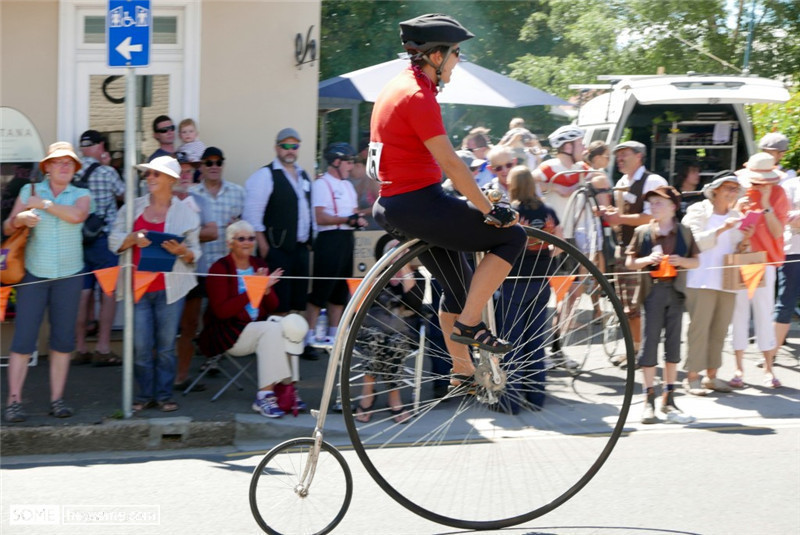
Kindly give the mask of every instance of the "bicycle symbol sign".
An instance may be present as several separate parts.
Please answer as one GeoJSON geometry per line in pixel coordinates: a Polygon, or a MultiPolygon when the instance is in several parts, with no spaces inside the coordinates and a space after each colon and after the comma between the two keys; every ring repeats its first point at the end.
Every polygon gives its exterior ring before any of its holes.
{"type": "Polygon", "coordinates": [[[108,66],[113,67],[127,67],[148,66],[152,33],[152,13],[149,0],[109,0],[106,20],[108,56],[108,66]]]}

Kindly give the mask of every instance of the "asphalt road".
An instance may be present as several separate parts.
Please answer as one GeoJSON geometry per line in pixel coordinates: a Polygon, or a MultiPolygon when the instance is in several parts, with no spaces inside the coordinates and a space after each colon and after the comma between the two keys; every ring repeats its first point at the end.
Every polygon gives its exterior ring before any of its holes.
{"type": "MultiPolygon", "coordinates": [[[[554,511],[524,525],[495,532],[527,535],[650,534],[754,534],[795,535],[800,532],[800,420],[796,419],[753,417],[703,428],[660,426],[633,429],[618,445],[598,475],[576,497],[554,511]]],[[[0,476],[0,531],[4,534],[138,534],[255,534],[260,532],[249,511],[247,492],[251,473],[263,452],[220,449],[173,452],[140,452],[4,458],[0,476]],[[88,519],[87,513],[108,511],[120,506],[128,506],[124,524],[70,524],[88,519]],[[30,514],[37,514],[36,522],[52,521],[52,525],[19,523],[31,520],[30,514]]],[[[334,533],[381,535],[465,533],[421,519],[392,501],[371,480],[351,450],[343,452],[354,475],[354,495],[350,510],[334,533]]],[[[508,499],[525,499],[523,494],[508,499]]]]}

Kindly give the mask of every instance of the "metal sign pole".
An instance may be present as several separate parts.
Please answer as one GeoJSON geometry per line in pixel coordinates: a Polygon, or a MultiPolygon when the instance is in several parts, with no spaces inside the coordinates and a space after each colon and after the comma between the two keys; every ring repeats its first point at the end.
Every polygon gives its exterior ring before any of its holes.
{"type": "MultiPolygon", "coordinates": [[[[126,70],[125,116],[125,158],[124,162],[126,190],[125,195],[125,220],[128,233],[132,232],[134,221],[134,202],[138,175],[133,167],[137,164],[136,145],[136,81],[135,68],[129,66],[126,70]]],[[[124,417],[129,419],[132,415],[132,397],[134,354],[133,349],[134,316],[132,247],[123,252],[124,278],[124,317],[122,405],[124,417]]]]}

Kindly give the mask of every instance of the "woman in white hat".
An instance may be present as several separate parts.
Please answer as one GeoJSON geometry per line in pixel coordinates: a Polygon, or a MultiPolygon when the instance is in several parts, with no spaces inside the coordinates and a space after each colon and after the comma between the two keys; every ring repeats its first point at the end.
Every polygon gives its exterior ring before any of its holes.
{"type": "Polygon", "coordinates": [[[733,208],[743,191],[736,176],[727,170],[716,175],[712,181],[702,189],[706,200],[689,206],[682,223],[690,228],[700,250],[698,268],[687,272],[686,306],[691,319],[688,330],[688,349],[684,369],[688,370],[683,386],[687,393],[693,395],[706,395],[710,391],[731,392],[730,386],[716,376],[722,361],[722,347],[732,318],[736,296],[735,292],[722,290],[722,269],[724,256],[738,251],[743,240],[752,234],[752,227],[745,232],[739,229],[742,214],[733,208]],[[700,373],[705,369],[706,377],[701,380],[700,373]]]}
{"type": "Polygon", "coordinates": [[[71,417],[74,411],[64,402],[63,395],[68,373],[71,353],[75,348],[75,322],[83,278],[74,276],[83,270],[82,226],[90,211],[90,190],[75,187],[71,183],[74,173],[81,168],[81,162],[70,143],[58,142],[50,145],[47,155],[38,165],[46,177],[42,183],[24,185],[8,218],[3,224],[3,233],[9,236],[24,226],[31,229],[25,250],[25,275],[17,289],[17,312],[8,368],[8,400],[5,415],[6,422],[23,422],[28,418],[22,407],[22,392],[28,368],[28,360],[36,347],[39,330],[45,311],[49,307],[50,329],[49,347],[50,385],[50,414],[59,418],[71,417]]]}
{"type": "Polygon", "coordinates": [[[779,185],[780,176],[775,171],[775,160],[769,153],[761,152],[750,157],[744,169],[736,173],[750,184],[745,196],[740,203],[740,211],[745,215],[752,212],[758,215],[749,243],[751,252],[766,251],[767,262],[763,277],[765,285],[756,289],[752,299],[748,300],[747,289],[738,290],[733,317],[733,347],[736,358],[736,371],[729,385],[736,388],[743,387],[743,354],[748,344],[750,309],[752,305],[757,347],[763,352],[765,361],[763,385],[769,388],[776,388],[783,386],[773,373],[773,358],[778,348],[772,318],[775,306],[774,290],[776,277],[776,267],[783,264],[785,259],[783,230],[788,218],[789,203],[784,191],[779,185]]]}
{"type": "Polygon", "coordinates": [[[200,220],[196,212],[173,196],[172,190],[179,180],[180,166],[175,158],[163,156],[135,167],[143,172],[150,193],[135,199],[133,228],[129,232],[125,219],[125,205],[120,210],[109,237],[109,248],[118,254],[133,247],[133,263],[138,267],[141,261],[142,249],[151,245],[148,234],[152,232],[172,234],[184,239],[165,239],[159,246],[174,258],[169,269],[159,273],[135,306],[134,331],[134,373],[138,389],[133,406],[134,412],[155,406],[164,412],[176,411],[179,406],[171,399],[176,371],[175,340],[185,295],[196,285],[195,264],[201,253],[198,238],[200,220]]]}

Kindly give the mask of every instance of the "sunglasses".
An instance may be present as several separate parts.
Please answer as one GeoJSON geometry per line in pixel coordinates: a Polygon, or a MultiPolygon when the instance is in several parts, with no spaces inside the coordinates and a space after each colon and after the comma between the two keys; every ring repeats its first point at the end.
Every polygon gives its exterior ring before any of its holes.
{"type": "Polygon", "coordinates": [[[222,167],[223,165],[223,160],[219,159],[221,160],[205,160],[203,164],[207,167],[214,167],[212,166],[222,167]]]}
{"type": "Polygon", "coordinates": [[[461,51],[460,47],[459,47],[452,50],[452,54],[456,56],[456,57],[460,57],[461,53],[461,51]]]}
{"type": "Polygon", "coordinates": [[[506,169],[510,169],[516,165],[512,162],[510,162],[503,165],[493,166],[492,168],[495,172],[499,172],[505,168],[506,169]]]}
{"type": "Polygon", "coordinates": [[[82,147],[84,148],[93,146],[99,143],[100,142],[94,142],[90,140],[84,140],[80,142],[80,147],[82,147]]]}
{"type": "Polygon", "coordinates": [[[300,145],[299,143],[282,143],[277,145],[284,150],[298,150],[300,145]]]}
{"type": "Polygon", "coordinates": [[[142,176],[146,179],[152,176],[152,177],[157,178],[160,173],[156,171],[145,171],[142,176]]]}
{"type": "Polygon", "coordinates": [[[236,241],[241,243],[248,242],[253,242],[256,240],[255,236],[238,236],[234,238],[236,241]]]}
{"type": "Polygon", "coordinates": [[[171,125],[166,127],[161,128],[157,128],[155,131],[160,134],[162,134],[176,130],[175,129],[175,125],[171,125]]]}

